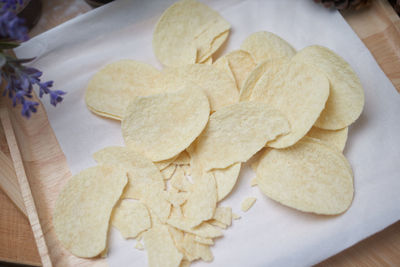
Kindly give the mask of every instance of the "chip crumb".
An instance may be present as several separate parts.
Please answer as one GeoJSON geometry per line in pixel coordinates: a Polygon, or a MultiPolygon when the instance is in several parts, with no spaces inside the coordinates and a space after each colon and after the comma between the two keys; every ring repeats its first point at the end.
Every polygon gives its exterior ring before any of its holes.
{"type": "Polygon", "coordinates": [[[253,205],[255,203],[256,199],[255,197],[249,197],[245,199],[244,200],[241,205],[241,210],[245,212],[249,210],[253,205]]]}
{"type": "Polygon", "coordinates": [[[136,242],[135,247],[136,249],[140,250],[144,250],[144,245],[140,242],[136,242]]]}
{"type": "Polygon", "coordinates": [[[241,219],[241,216],[235,213],[232,213],[232,218],[235,220],[237,220],[241,219]]]}

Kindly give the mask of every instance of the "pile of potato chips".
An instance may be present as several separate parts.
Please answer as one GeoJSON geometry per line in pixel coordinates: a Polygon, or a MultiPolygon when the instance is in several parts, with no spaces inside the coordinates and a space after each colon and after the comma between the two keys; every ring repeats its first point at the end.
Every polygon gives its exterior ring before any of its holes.
{"type": "MultiPolygon", "coordinates": [[[[182,0],[169,7],[163,14],[156,26],[153,38],[153,48],[158,59],[166,68],[160,71],[147,64],[131,60],[123,60],[109,64],[93,76],[89,83],[85,97],[88,108],[95,114],[120,121],[126,147],[107,147],[95,153],[94,158],[99,165],[82,171],[71,179],[59,195],[54,213],[53,222],[59,240],[74,255],[87,258],[107,255],[107,235],[110,224],[119,230],[123,238],[136,238],[136,249],[146,248],[149,266],[188,266],[194,260],[212,261],[213,257],[210,247],[237,215],[233,214],[231,208],[218,205],[232,190],[237,181],[242,163],[252,158],[256,178],[252,180],[266,196],[287,206],[306,212],[329,215],[340,214],[348,209],[353,199],[353,176],[351,166],[342,153],[347,138],[348,126],[358,118],[364,106],[363,89],[357,76],[344,60],[329,49],[319,46],[309,46],[297,52],[289,43],[270,32],[255,32],[244,40],[240,49],[229,53],[213,62],[213,54],[229,36],[230,24],[209,7],[194,0],[182,0]]],[[[253,205],[256,198],[245,198],[241,208],[245,212],[253,205]]]]}

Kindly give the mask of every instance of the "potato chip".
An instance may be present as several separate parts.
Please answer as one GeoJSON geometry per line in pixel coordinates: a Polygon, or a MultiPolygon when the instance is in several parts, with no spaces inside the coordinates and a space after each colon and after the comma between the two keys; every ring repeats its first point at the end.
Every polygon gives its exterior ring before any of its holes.
{"type": "Polygon", "coordinates": [[[159,90],[163,90],[169,92],[189,87],[197,87],[202,89],[207,96],[210,104],[211,112],[221,108],[238,102],[239,96],[235,83],[229,75],[212,65],[195,64],[193,65],[188,65],[183,67],[171,68],[165,69],[162,73],[162,77],[158,82],[159,90]]]}
{"type": "Polygon", "coordinates": [[[177,167],[175,164],[172,164],[170,165],[161,171],[162,177],[163,175],[164,180],[169,180],[171,178],[175,171],[177,167]]]}
{"type": "Polygon", "coordinates": [[[347,62],[342,58],[327,48],[315,45],[304,48],[293,57],[294,61],[307,63],[315,66],[325,73],[330,83],[330,94],[325,107],[315,125],[316,127],[329,130],[335,130],[344,128],[351,124],[359,117],[363,109],[364,103],[364,92],[358,76],[347,62]]]}
{"type": "Polygon", "coordinates": [[[286,58],[290,58],[296,54],[295,49],[291,45],[281,38],[273,33],[264,31],[260,31],[252,34],[245,39],[242,44],[240,49],[247,51],[253,56],[257,63],[261,63],[263,61],[271,59],[284,57],[286,58]]]}
{"type": "Polygon", "coordinates": [[[179,252],[175,245],[167,226],[166,225],[156,224],[151,229],[144,233],[144,243],[147,251],[148,257],[148,261],[149,267],[156,267],[160,266],[171,267],[179,267],[181,261],[183,257],[182,253],[179,252]]]}
{"type": "Polygon", "coordinates": [[[175,156],[169,159],[168,159],[161,161],[153,162],[159,169],[161,171],[168,167],[174,160],[175,162],[175,160],[179,155],[179,154],[175,156]]]}
{"type": "Polygon", "coordinates": [[[257,177],[258,185],[263,193],[269,197],[285,205],[302,211],[328,215],[339,214],[347,210],[351,203],[353,198],[353,176],[348,162],[341,152],[311,138],[306,137],[290,148],[278,150],[267,149],[264,154],[257,169],[257,177]]]}
{"type": "Polygon", "coordinates": [[[201,64],[212,65],[213,64],[213,60],[211,55],[210,57],[209,57],[205,60],[201,62],[195,62],[201,64]]]}
{"type": "Polygon", "coordinates": [[[199,243],[195,241],[195,235],[186,233],[183,240],[183,247],[184,249],[188,254],[193,256],[192,260],[201,259],[207,262],[209,262],[213,260],[213,256],[210,249],[208,245],[206,245],[199,243]]]}
{"type": "Polygon", "coordinates": [[[151,209],[155,212],[161,221],[165,221],[170,212],[170,205],[163,196],[165,186],[162,175],[156,166],[148,159],[137,152],[126,147],[108,147],[95,153],[93,156],[96,161],[101,164],[114,164],[119,166],[126,170],[128,174],[129,183],[123,195],[124,198],[131,198],[141,200],[151,209]]]}
{"type": "Polygon", "coordinates": [[[111,222],[113,226],[117,228],[125,239],[130,238],[134,238],[140,233],[150,228],[151,226],[151,221],[149,213],[145,205],[139,202],[135,202],[127,200],[122,200],[114,209],[113,214],[111,218],[111,222]]]}
{"type": "Polygon", "coordinates": [[[257,199],[254,197],[249,197],[245,199],[244,199],[241,205],[241,210],[245,212],[247,211],[253,206],[257,199]]]}
{"type": "Polygon", "coordinates": [[[232,209],[229,207],[217,207],[214,214],[213,219],[224,224],[228,226],[230,226],[232,221],[232,209]]]}
{"type": "Polygon", "coordinates": [[[206,222],[204,222],[199,225],[195,227],[190,226],[193,225],[193,221],[190,220],[184,217],[170,217],[167,221],[168,224],[172,226],[185,232],[194,234],[202,237],[209,238],[213,238],[218,237],[223,235],[221,231],[217,228],[213,227],[213,226],[206,222]]]}
{"type": "Polygon", "coordinates": [[[128,181],[125,171],[121,168],[104,165],[92,167],[82,171],[70,179],[59,195],[57,200],[53,217],[53,223],[56,235],[66,249],[76,256],[88,258],[97,256],[105,250],[110,217],[113,207],[119,199],[128,181]]]}
{"type": "Polygon", "coordinates": [[[210,110],[208,101],[206,96],[201,90],[197,89],[187,88],[176,92],[137,98],[131,102],[127,109],[126,115],[122,122],[122,131],[125,142],[127,146],[141,152],[153,161],[160,161],[171,158],[186,149],[202,131],[207,123],[210,110]]]}
{"type": "Polygon", "coordinates": [[[161,63],[166,66],[181,66],[197,62],[201,62],[208,58],[223,42],[228,37],[223,34],[228,31],[230,27],[229,23],[225,20],[215,11],[203,4],[193,0],[182,0],[177,2],[164,11],[155,28],[153,36],[153,49],[156,56],[161,63]]]}
{"type": "Polygon", "coordinates": [[[210,238],[206,238],[194,235],[194,241],[201,244],[208,245],[213,245],[214,243],[214,241],[210,238]]]}
{"type": "Polygon", "coordinates": [[[183,169],[181,166],[178,166],[175,172],[170,180],[170,184],[173,188],[178,189],[178,190],[187,192],[191,190],[192,185],[186,177],[183,169]]]}
{"type": "Polygon", "coordinates": [[[203,173],[203,175],[197,179],[195,179],[192,187],[188,194],[187,202],[182,206],[183,215],[187,218],[192,220],[196,222],[194,226],[199,224],[212,218],[214,214],[216,208],[217,200],[217,191],[216,184],[214,176],[210,173],[203,173]]]}
{"type": "Polygon", "coordinates": [[[253,92],[253,90],[255,86],[260,79],[269,68],[274,65],[278,65],[289,61],[288,60],[287,58],[277,58],[275,59],[266,60],[258,64],[249,74],[246,79],[243,83],[241,89],[240,87],[240,92],[239,99],[241,102],[246,101],[250,101],[250,98],[253,92]]]}
{"type": "Polygon", "coordinates": [[[220,222],[214,219],[212,219],[206,222],[212,225],[218,227],[222,229],[226,229],[227,227],[227,225],[220,222]]]}
{"type": "Polygon", "coordinates": [[[278,64],[270,65],[267,70],[254,87],[253,92],[250,98],[251,101],[264,102],[271,108],[275,108],[283,113],[289,122],[291,127],[290,133],[284,136],[278,137],[277,139],[267,143],[268,146],[276,148],[284,148],[293,145],[304,136],[315,123],[324,107],[329,95],[329,82],[325,75],[313,67],[306,64],[288,61],[278,64]]]}
{"type": "Polygon", "coordinates": [[[229,71],[236,83],[237,88],[240,92],[241,86],[242,88],[243,83],[251,72],[256,66],[256,64],[252,56],[247,52],[243,50],[235,50],[218,59],[213,65],[220,69],[224,71],[229,71]]]}
{"type": "Polygon", "coordinates": [[[245,162],[254,154],[264,146],[268,141],[273,140],[278,136],[289,132],[289,124],[279,111],[270,109],[268,104],[258,103],[243,102],[231,106],[220,109],[211,115],[208,125],[196,141],[195,153],[197,153],[205,171],[216,168],[225,168],[237,162],[245,162]]]}
{"type": "Polygon", "coordinates": [[[336,130],[326,130],[315,127],[312,127],[308,133],[307,132],[307,136],[318,139],[333,147],[338,149],[339,151],[343,151],[347,140],[348,132],[348,127],[342,129],[336,130]]]}
{"type": "Polygon", "coordinates": [[[138,96],[145,96],[157,93],[160,93],[154,82],[160,77],[160,71],[147,64],[132,60],[121,60],[107,65],[93,76],[89,82],[85,95],[85,100],[87,105],[91,111],[105,117],[108,117],[113,119],[122,120],[126,108],[131,100],[138,96]]]}
{"type": "Polygon", "coordinates": [[[184,204],[187,200],[189,195],[189,193],[185,192],[180,192],[176,189],[172,188],[167,192],[167,200],[174,206],[180,206],[184,204]]]}
{"type": "Polygon", "coordinates": [[[236,163],[224,169],[216,169],[212,171],[213,176],[214,175],[216,183],[217,189],[217,200],[220,201],[222,200],[231,192],[235,185],[238,179],[240,171],[241,165],[241,163],[236,163]]]}

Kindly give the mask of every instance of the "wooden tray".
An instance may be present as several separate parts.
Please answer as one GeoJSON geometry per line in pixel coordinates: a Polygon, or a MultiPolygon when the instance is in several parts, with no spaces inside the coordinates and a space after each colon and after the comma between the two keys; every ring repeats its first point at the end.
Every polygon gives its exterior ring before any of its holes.
{"type": "MultiPolygon", "coordinates": [[[[65,157],[48,122],[44,109],[40,107],[37,114],[28,120],[21,117],[16,109],[10,109],[10,117],[22,157],[22,161],[25,168],[36,205],[44,237],[49,250],[49,256],[54,266],[70,266],[95,264],[101,266],[106,265],[105,260],[89,260],[76,258],[58,245],[51,222],[51,218],[54,202],[60,190],[71,175],[66,163],[65,157]]],[[[344,13],[343,15],[373,54],[375,58],[400,93],[400,20],[385,0],[376,0],[371,8],[357,13],[344,13]]],[[[25,246],[33,246],[28,242],[25,246]]],[[[359,260],[358,264],[363,263],[359,260]]]]}

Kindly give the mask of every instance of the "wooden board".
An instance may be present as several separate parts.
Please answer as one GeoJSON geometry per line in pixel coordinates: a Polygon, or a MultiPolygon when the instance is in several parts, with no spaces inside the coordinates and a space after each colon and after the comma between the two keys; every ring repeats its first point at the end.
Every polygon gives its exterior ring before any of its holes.
{"type": "MultiPolygon", "coordinates": [[[[65,158],[56,140],[43,109],[40,109],[38,114],[28,121],[20,117],[19,110],[12,109],[12,119],[26,170],[32,187],[33,195],[37,205],[45,237],[50,253],[50,257],[55,265],[75,265],[83,263],[58,246],[51,224],[51,211],[58,192],[70,175],[65,158]],[[44,195],[49,190],[53,193],[44,195]]],[[[356,13],[343,13],[345,18],[364,42],[373,54],[377,61],[396,87],[400,92],[399,66],[400,62],[398,34],[399,25],[398,18],[394,17],[385,0],[377,0],[371,9],[356,13]]],[[[374,266],[383,264],[390,265],[400,265],[400,222],[379,234],[374,236],[318,265],[321,266],[369,266],[374,266]]],[[[7,218],[11,222],[2,234],[0,245],[0,260],[18,261],[23,263],[39,264],[33,255],[35,251],[35,246],[31,235],[17,236],[11,229],[16,225],[15,220],[22,225],[29,225],[28,221],[16,217],[11,218],[14,214],[6,213],[0,208],[0,218],[7,218]],[[3,233],[7,233],[7,238],[11,238],[15,245],[10,247],[11,241],[3,243],[3,233]],[[10,255],[19,250],[18,258],[2,258],[2,255],[10,255]],[[23,251],[32,252],[30,260],[22,260],[27,258],[23,251]],[[2,253],[2,249],[6,249],[6,253],[2,253]]],[[[43,29],[48,29],[60,23],[67,17],[74,17],[69,14],[63,14],[73,11],[77,14],[90,9],[80,9],[76,7],[83,4],[74,1],[44,0],[44,13],[42,25],[43,29]]],[[[0,133],[0,148],[5,146],[0,133]]],[[[104,260],[96,261],[99,265],[105,265],[104,260]]],[[[0,203],[7,200],[0,198],[0,203]]],[[[33,30],[38,34],[40,30],[33,30]]]]}

